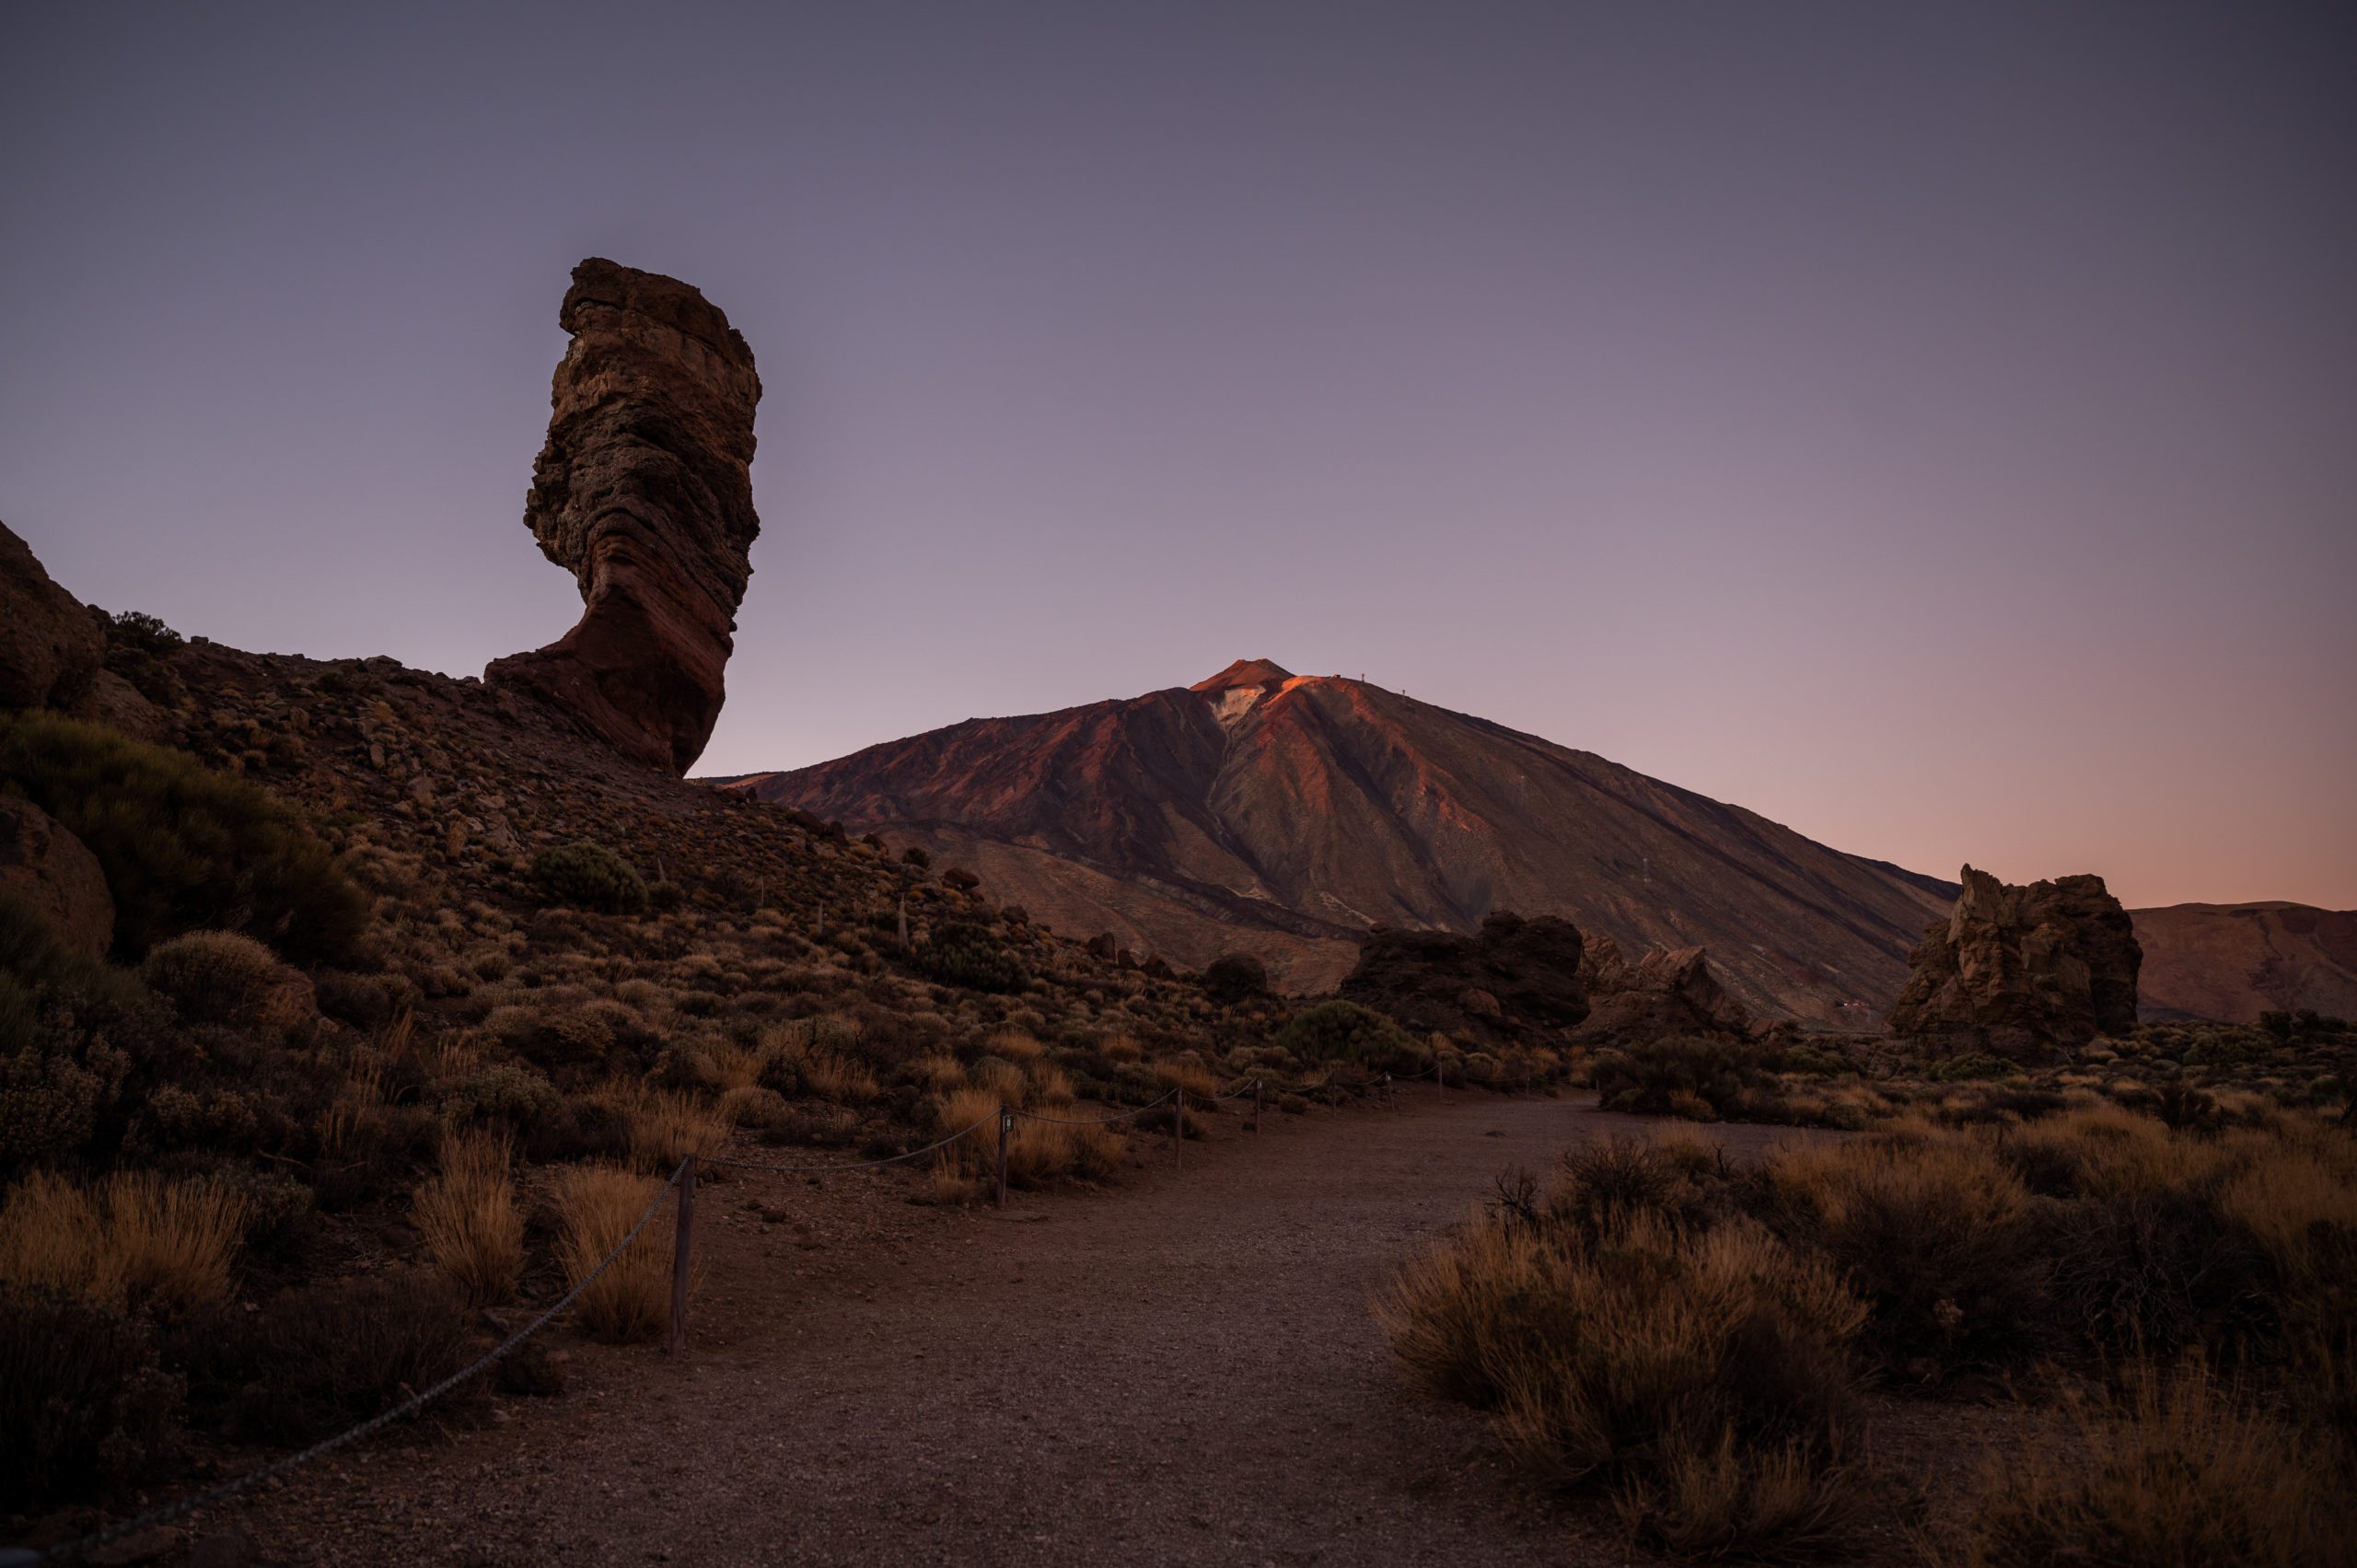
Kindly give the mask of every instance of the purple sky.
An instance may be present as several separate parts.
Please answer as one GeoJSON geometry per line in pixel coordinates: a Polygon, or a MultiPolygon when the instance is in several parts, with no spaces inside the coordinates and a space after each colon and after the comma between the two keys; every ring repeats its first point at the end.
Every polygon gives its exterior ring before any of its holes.
{"type": "Polygon", "coordinates": [[[2357,26],[2347,7],[2018,6],[1537,6],[862,4],[835,6],[41,6],[12,18],[0,75],[0,513],[79,596],[250,648],[397,657],[459,674],[563,632],[578,598],[519,523],[572,262],[593,252],[695,282],[744,330],[762,366],[761,540],[710,772],[802,764],[942,724],[1190,683],[1243,655],[1379,680],[1746,805],[1840,847],[1951,876],[1965,858],[2013,879],[2097,869],[2130,903],[2270,898],[2357,905],[2357,26]]]}

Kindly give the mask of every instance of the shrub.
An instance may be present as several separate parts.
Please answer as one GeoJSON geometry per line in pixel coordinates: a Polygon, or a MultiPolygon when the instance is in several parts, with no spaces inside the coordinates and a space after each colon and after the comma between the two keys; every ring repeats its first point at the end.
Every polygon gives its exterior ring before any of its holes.
{"type": "MultiPolygon", "coordinates": [[[[461,1368],[470,1358],[469,1318],[459,1300],[442,1282],[426,1275],[389,1275],[317,1284],[284,1293],[265,1305],[246,1334],[230,1330],[202,1370],[235,1388],[232,1401],[238,1424],[252,1434],[287,1445],[315,1441],[383,1411],[461,1368]]],[[[479,1382],[456,1388],[431,1407],[436,1420],[462,1414],[482,1397],[479,1382]]]]}
{"type": "Polygon", "coordinates": [[[1924,1070],[1923,1076],[1930,1081],[1946,1083],[2005,1078],[2018,1075],[2022,1070],[2016,1063],[1985,1052],[1968,1052],[1936,1063],[1924,1070]]]}
{"type": "Polygon", "coordinates": [[[1295,1015],[1271,1040],[1271,1044],[1307,1063],[1352,1063],[1370,1071],[1415,1073],[1430,1066],[1434,1059],[1430,1048],[1413,1039],[1388,1016],[1351,1002],[1334,1001],[1318,1004],[1295,1015]]]}
{"type": "Polygon", "coordinates": [[[929,939],[913,947],[909,962],[918,972],[938,982],[989,993],[1019,993],[1029,984],[1029,971],[990,927],[975,922],[949,922],[935,931],[929,939]]]}
{"type": "Polygon", "coordinates": [[[135,958],[166,936],[196,928],[235,928],[269,942],[299,962],[337,962],[354,952],[367,923],[368,904],[320,841],[279,800],[250,782],[208,771],[184,753],[131,740],[104,727],[36,711],[0,717],[0,779],[18,789],[79,838],[101,863],[116,907],[116,951],[135,958]]]}
{"type": "Polygon", "coordinates": [[[2050,1563],[2173,1563],[2285,1568],[2345,1560],[2354,1519],[2344,1481],[2325,1454],[2195,1366],[2166,1379],[2148,1366],[2132,1371],[2121,1399],[2080,1405],[2039,1443],[1992,1456],[1961,1529],[1925,1546],[1936,1561],[1964,1568],[2038,1568],[2050,1563]]]}
{"type": "Polygon", "coordinates": [[[544,850],[535,856],[529,870],[532,882],[549,900],[611,914],[638,914],[648,906],[648,889],[637,871],[615,853],[600,845],[584,841],[544,850]]]}
{"type": "Polygon", "coordinates": [[[68,1503],[118,1493],[154,1476],[179,1447],[182,1382],[164,1371],[148,1329],[116,1307],[60,1294],[0,1290],[0,1514],[43,1511],[68,1503]]]}
{"type": "Polygon", "coordinates": [[[303,982],[264,946],[251,937],[234,931],[195,931],[168,939],[150,949],[139,971],[148,986],[170,1001],[184,1021],[249,1028],[296,1023],[306,1011],[303,982]]]}
{"type": "MultiPolygon", "coordinates": [[[[656,1180],[613,1167],[587,1166],[566,1170],[559,1179],[556,1191],[560,1226],[558,1251],[570,1283],[578,1284],[625,1240],[661,1190],[656,1180]]],[[[573,1312],[584,1330],[597,1339],[612,1342],[647,1342],[660,1336],[668,1327],[671,1260],[670,1228],[649,1221],[633,1244],[578,1297],[573,1312]]]]}
{"type": "Polygon", "coordinates": [[[1377,1310],[1401,1363],[1435,1392],[1493,1411],[1504,1446],[1532,1471],[1558,1486],[1606,1485],[1617,1492],[1626,1527],[1649,1543],[1687,1553],[1796,1551],[1827,1543],[1844,1534],[1852,1513],[1844,1460],[1854,1392],[1845,1345],[1865,1320],[1865,1308],[1825,1263],[1791,1249],[1757,1223],[1741,1218],[1703,1225],[1676,1223],[1649,1196],[1635,1202],[1577,1190],[1599,1176],[1611,1181],[1645,1163],[1625,1151],[1606,1164],[1568,1169],[1543,1205],[1524,1199],[1478,1220],[1406,1267],[1377,1310]]]}
{"type": "Polygon", "coordinates": [[[1590,1066],[1590,1083],[1599,1096],[1599,1108],[1610,1111],[1706,1121],[1739,1116],[1767,1109],[1757,1095],[1766,1083],[1762,1052],[1750,1043],[1720,1037],[1691,1035],[1667,1038],[1644,1046],[1599,1052],[1590,1066]]]}
{"type": "Polygon", "coordinates": [[[2028,1191],[2010,1168],[1983,1144],[1962,1136],[1921,1139],[1884,1135],[1837,1144],[1783,1145],[1771,1152],[1766,1167],[1771,1187],[1785,1207],[1785,1230],[1831,1259],[1873,1309],[1866,1340],[1887,1369],[1931,1383],[1959,1368],[2016,1365],[2039,1345],[2045,1322],[2047,1267],[2028,1191]]]}
{"type": "Polygon", "coordinates": [[[475,1132],[453,1132],[443,1139],[437,1175],[415,1191],[413,1218],[437,1271],[472,1307],[501,1302],[513,1294],[522,1260],[523,1225],[509,1173],[513,1150],[507,1139],[475,1132]]]}

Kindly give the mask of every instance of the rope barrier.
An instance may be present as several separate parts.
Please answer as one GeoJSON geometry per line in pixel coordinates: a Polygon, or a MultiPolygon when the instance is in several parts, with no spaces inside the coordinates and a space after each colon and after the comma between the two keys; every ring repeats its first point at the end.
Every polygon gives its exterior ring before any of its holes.
{"type": "Polygon", "coordinates": [[[794,1166],[767,1164],[702,1155],[696,1156],[700,1163],[736,1168],[781,1174],[818,1174],[871,1168],[911,1161],[952,1144],[998,1120],[1000,1114],[994,1110],[990,1116],[920,1149],[871,1160],[794,1166]]]}
{"type": "MultiPolygon", "coordinates": [[[[170,1504],[152,1510],[37,1555],[0,1551],[0,1563],[71,1562],[142,1529],[163,1524],[237,1495],[356,1442],[410,1416],[497,1363],[563,1314],[632,1247],[658,1210],[697,1164],[784,1175],[817,1175],[882,1167],[913,1161],[959,1142],[996,1121],[1001,1129],[1003,1183],[1004,1133],[1016,1119],[1066,1125],[1098,1125],[1132,1120],[1173,1099],[1183,1091],[1176,1086],[1152,1101],[1101,1118],[1065,1118],[1007,1107],[924,1147],[877,1159],[804,1165],[780,1165],[692,1154],[679,1163],[617,1247],[545,1310],[472,1363],[375,1416],[308,1447],[170,1504]]],[[[1437,1064],[1403,1079],[1390,1075],[1299,1086],[1308,1094],[1325,1090],[1364,1092],[1378,1083],[1414,1082],[1439,1073],[1437,1064]]],[[[1248,1084],[1258,1093],[1266,1087],[1264,1076],[1251,1074],[1229,1086],[1237,1092],[1248,1084]]],[[[1517,1086],[1530,1080],[1460,1079],[1459,1083],[1517,1086]]],[[[1207,1098],[1221,1103],[1243,1103],[1243,1095],[1215,1090],[1207,1098]]],[[[682,1241],[687,1234],[682,1190],[682,1241]]]]}
{"type": "Polygon", "coordinates": [[[41,1554],[31,1561],[45,1562],[71,1562],[133,1533],[181,1517],[209,1504],[232,1497],[371,1434],[412,1414],[493,1365],[562,1314],[632,1246],[687,1171],[689,1161],[682,1160],[620,1244],[553,1304],[505,1341],[468,1365],[382,1412],[308,1448],[168,1505],[152,1510],[41,1554]]]}
{"type": "Polygon", "coordinates": [[[1132,1119],[1170,1100],[1178,1091],[1173,1089],[1153,1100],[1107,1117],[1096,1118],[1063,1118],[1021,1109],[1010,1108],[1011,1114],[1020,1119],[1062,1125],[1102,1125],[1132,1119]]]}

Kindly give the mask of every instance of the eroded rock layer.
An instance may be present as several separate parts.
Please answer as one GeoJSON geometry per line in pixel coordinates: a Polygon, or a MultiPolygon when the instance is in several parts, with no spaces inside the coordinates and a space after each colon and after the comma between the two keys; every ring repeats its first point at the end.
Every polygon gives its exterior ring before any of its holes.
{"type": "Polygon", "coordinates": [[[1962,871],[1962,890],[1948,919],[1932,925],[1910,957],[1910,974],[1887,1020],[1892,1035],[1948,1051],[1979,1050],[2023,1062],[2041,1061],[2058,1047],[2075,1047],[2101,1035],[2126,1034],[2136,1022],[2138,978],[2142,958],[2131,917],[2097,875],[2081,875],[2014,887],[1968,865],[1962,871]]]}
{"type": "Polygon", "coordinates": [[[487,680],[537,691],[627,756],[682,774],[705,747],[722,705],[737,611],[750,575],[749,551],[759,530],[749,478],[760,383],[747,343],[695,288],[670,278],[593,258],[577,266],[559,318],[573,340],[553,375],[552,421],[524,517],[546,556],[575,574],[586,609],[580,621],[555,645],[493,662],[487,680]]]}

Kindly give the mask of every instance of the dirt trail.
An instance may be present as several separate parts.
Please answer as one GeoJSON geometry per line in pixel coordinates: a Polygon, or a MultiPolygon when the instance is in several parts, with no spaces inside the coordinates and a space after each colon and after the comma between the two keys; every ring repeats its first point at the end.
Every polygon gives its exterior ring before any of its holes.
{"type": "Polygon", "coordinates": [[[301,1477],[238,1518],[268,1559],[292,1562],[1030,1563],[1559,1563],[1625,1560],[1603,1535],[1515,1487],[1485,1451],[1480,1420],[1405,1391],[1368,1313],[1368,1295],[1402,1254],[1468,1211],[1508,1162],[1544,1163],[1566,1144],[1633,1125],[1562,1100],[1509,1100],[1423,1089],[1391,1112],[1358,1109],[1280,1119],[1258,1140],[1224,1118],[1212,1148],[1190,1147],[1184,1172],[1148,1167],[1101,1191],[1020,1198],[1007,1218],[909,1207],[906,1176],[849,1194],[764,1176],[703,1191],[696,1343],[683,1359],[646,1351],[586,1353],[575,1392],[561,1401],[523,1401],[513,1422],[301,1477]],[[800,1254],[747,1217],[757,1202],[836,1220],[853,1243],[833,1265],[795,1270],[800,1254]]]}

